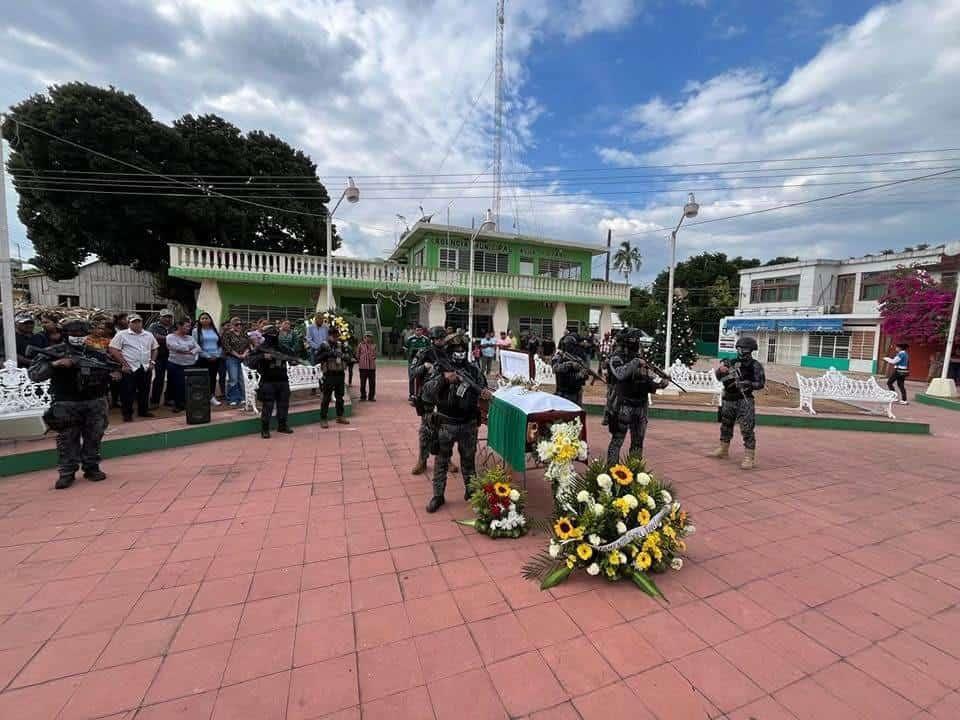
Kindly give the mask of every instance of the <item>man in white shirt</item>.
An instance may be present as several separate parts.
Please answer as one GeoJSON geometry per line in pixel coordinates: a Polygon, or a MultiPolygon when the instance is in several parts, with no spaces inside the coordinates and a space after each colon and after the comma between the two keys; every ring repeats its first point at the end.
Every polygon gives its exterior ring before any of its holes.
{"type": "Polygon", "coordinates": [[[148,401],[151,373],[155,363],[159,345],[153,334],[144,331],[142,318],[134,313],[128,317],[128,329],[119,331],[111,341],[108,348],[111,356],[122,365],[121,391],[121,405],[124,422],[132,422],[134,397],[137,402],[137,414],[141,417],[155,417],[149,410],[148,401]]]}

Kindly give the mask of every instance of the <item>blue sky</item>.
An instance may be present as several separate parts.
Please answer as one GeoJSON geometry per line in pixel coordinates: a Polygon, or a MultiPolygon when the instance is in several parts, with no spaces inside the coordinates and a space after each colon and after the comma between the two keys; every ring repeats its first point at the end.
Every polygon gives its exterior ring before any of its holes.
{"type": "MultiPolygon", "coordinates": [[[[501,229],[601,244],[608,230],[641,248],[645,262],[632,281],[647,282],[667,263],[664,227],[675,223],[688,190],[696,190],[707,225],[684,227],[678,256],[709,250],[752,256],[844,257],[923,242],[938,244],[960,240],[954,226],[956,178],[931,180],[802,207],[730,220],[723,218],[923,173],[924,168],[960,166],[960,153],[892,155],[896,168],[860,164],[835,176],[837,160],[689,169],[679,165],[960,147],[955,118],[960,117],[960,4],[953,0],[901,0],[894,2],[695,0],[507,0],[506,34],[508,113],[503,169],[508,172],[553,169],[504,186],[501,229]],[[660,170],[629,171],[636,165],[660,165],[660,170]]],[[[0,43],[0,104],[9,105],[56,82],[80,80],[133,92],[164,123],[187,113],[217,112],[245,130],[265,129],[310,153],[324,182],[335,191],[350,174],[358,177],[363,199],[339,220],[347,254],[371,257],[388,253],[405,218],[412,223],[424,211],[466,226],[491,205],[489,176],[468,182],[491,165],[495,0],[157,0],[39,0],[10,7],[0,43]],[[438,182],[437,173],[460,173],[461,186],[411,187],[411,182],[438,182]],[[383,175],[417,176],[388,182],[383,175]]],[[[12,238],[27,258],[32,250],[15,215],[16,198],[8,187],[12,238]]]]}

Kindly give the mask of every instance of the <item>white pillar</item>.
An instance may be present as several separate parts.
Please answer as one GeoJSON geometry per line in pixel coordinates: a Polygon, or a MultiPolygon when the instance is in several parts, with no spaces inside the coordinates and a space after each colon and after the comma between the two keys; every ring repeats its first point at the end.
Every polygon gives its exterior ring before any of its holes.
{"type": "Polygon", "coordinates": [[[601,306],[599,321],[599,336],[601,339],[612,330],[612,311],[611,306],[607,305],[601,306]]]}
{"type": "Polygon", "coordinates": [[[497,298],[495,303],[492,320],[494,333],[509,332],[509,300],[506,298],[497,298]]]}
{"type": "MultiPolygon", "coordinates": [[[[2,308],[4,346],[7,360],[12,359],[16,367],[15,318],[11,259],[8,228],[6,212],[5,177],[5,163],[3,149],[3,139],[0,137],[0,301],[2,308]]],[[[5,117],[0,114],[0,121],[5,117]]]]}
{"type": "Polygon", "coordinates": [[[557,302],[554,307],[552,322],[554,341],[558,341],[562,338],[566,331],[567,325],[567,314],[565,302],[557,302]]]}
{"type": "Polygon", "coordinates": [[[197,301],[197,309],[198,313],[205,312],[209,313],[216,323],[218,328],[224,319],[223,314],[224,310],[219,292],[218,281],[211,279],[202,279],[197,301]]]}
{"type": "Polygon", "coordinates": [[[430,297],[427,313],[427,327],[440,326],[445,326],[446,320],[446,307],[442,296],[434,295],[430,297]]]}
{"type": "Polygon", "coordinates": [[[929,385],[926,394],[931,396],[947,398],[957,398],[957,390],[953,379],[948,377],[949,366],[957,331],[958,321],[960,317],[960,285],[955,291],[954,302],[952,308],[952,312],[944,354],[941,376],[932,380],[929,385]]]}

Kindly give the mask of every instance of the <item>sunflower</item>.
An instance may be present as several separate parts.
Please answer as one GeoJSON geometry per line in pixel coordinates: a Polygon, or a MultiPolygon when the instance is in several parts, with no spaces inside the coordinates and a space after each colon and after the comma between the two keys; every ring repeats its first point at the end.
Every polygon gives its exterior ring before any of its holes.
{"type": "Polygon", "coordinates": [[[572,521],[567,517],[560,517],[554,524],[554,530],[557,537],[562,540],[567,540],[574,534],[575,528],[572,521]]]}
{"type": "Polygon", "coordinates": [[[621,464],[613,466],[610,470],[610,474],[616,482],[622,486],[627,486],[631,484],[633,480],[633,473],[629,468],[621,464]]]}
{"type": "Polygon", "coordinates": [[[651,518],[649,511],[645,508],[638,513],[637,518],[638,523],[642,526],[646,525],[650,522],[651,518]]]}
{"type": "Polygon", "coordinates": [[[588,544],[582,543],[578,545],[576,550],[577,554],[581,560],[586,561],[592,557],[593,553],[593,550],[588,544]]]}
{"type": "Polygon", "coordinates": [[[646,570],[650,567],[652,563],[652,559],[647,552],[642,552],[637,555],[635,562],[636,566],[641,570],[646,570]]]}
{"type": "Polygon", "coordinates": [[[496,495],[501,498],[509,497],[511,488],[508,484],[500,482],[493,483],[493,490],[496,495]]]}

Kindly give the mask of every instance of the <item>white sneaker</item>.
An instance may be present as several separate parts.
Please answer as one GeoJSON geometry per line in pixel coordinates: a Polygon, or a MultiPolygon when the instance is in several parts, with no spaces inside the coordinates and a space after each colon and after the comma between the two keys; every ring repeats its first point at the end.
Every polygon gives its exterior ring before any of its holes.
{"type": "Polygon", "coordinates": [[[220,406],[221,402],[217,400],[215,396],[211,396],[210,401],[211,406],[220,406]]]}
{"type": "Polygon", "coordinates": [[[898,404],[903,405],[908,405],[909,403],[909,402],[905,400],[902,400],[898,401],[898,404]]]}

